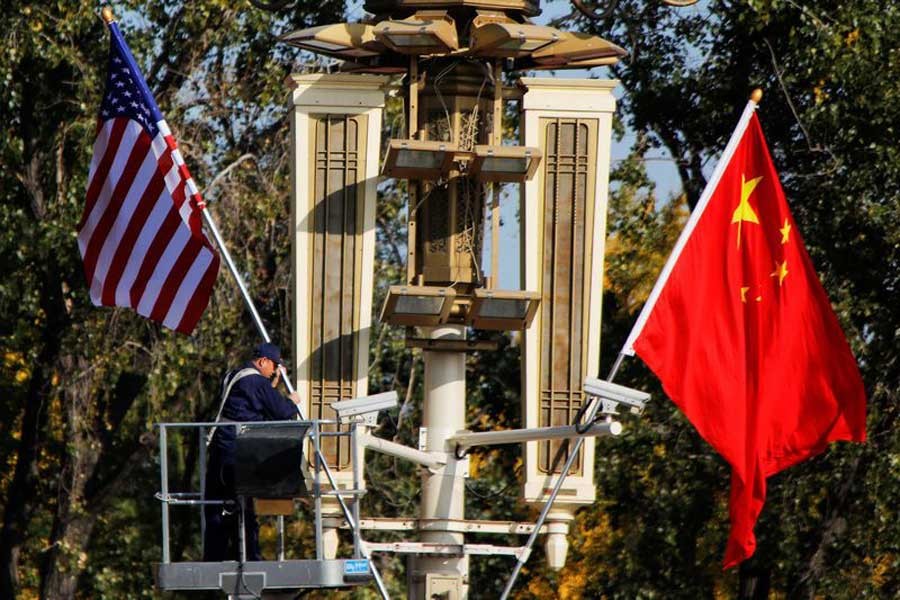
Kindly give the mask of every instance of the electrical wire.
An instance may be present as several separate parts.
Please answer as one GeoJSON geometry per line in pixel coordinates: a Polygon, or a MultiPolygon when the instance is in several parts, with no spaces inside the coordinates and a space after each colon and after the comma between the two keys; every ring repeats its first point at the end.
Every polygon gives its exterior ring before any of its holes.
{"type": "Polygon", "coordinates": [[[244,570],[245,562],[239,559],[238,564],[238,570],[237,574],[240,585],[244,591],[251,595],[255,600],[261,600],[262,596],[249,589],[244,578],[244,570]]]}
{"type": "MultiPolygon", "coordinates": [[[[452,136],[453,127],[448,107],[440,90],[440,81],[447,75],[459,64],[460,60],[455,60],[448,65],[436,76],[432,85],[436,96],[444,109],[448,130],[448,136],[452,136]]],[[[453,140],[445,140],[449,142],[453,140]]]]}

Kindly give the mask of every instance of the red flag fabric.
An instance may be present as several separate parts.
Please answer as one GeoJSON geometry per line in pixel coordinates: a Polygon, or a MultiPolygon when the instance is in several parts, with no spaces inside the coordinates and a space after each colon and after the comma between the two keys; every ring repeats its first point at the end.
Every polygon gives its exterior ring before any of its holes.
{"type": "Polygon", "coordinates": [[[865,441],[865,392],[858,368],[793,220],[755,113],[750,110],[746,128],[737,132],[718,181],[712,180],[686,240],[679,240],[679,251],[646,319],[631,346],[660,379],[666,392],[702,435],[732,467],[730,506],[731,530],[724,563],[728,569],[752,555],[756,545],[753,529],[765,499],[767,477],[818,453],[834,440],[865,441]]]}
{"type": "Polygon", "coordinates": [[[142,315],[182,333],[190,334],[207,306],[218,271],[220,259],[201,228],[201,214],[204,204],[178,149],[175,141],[116,23],[109,23],[111,43],[106,87],[88,180],[85,208],[78,229],[78,241],[92,302],[98,306],[120,306],[132,308],[142,315]]]}

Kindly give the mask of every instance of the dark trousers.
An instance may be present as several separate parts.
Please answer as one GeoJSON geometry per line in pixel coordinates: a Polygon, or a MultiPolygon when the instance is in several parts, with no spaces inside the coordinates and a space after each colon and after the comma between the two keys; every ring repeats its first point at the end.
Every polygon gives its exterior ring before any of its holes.
{"type": "MultiPolygon", "coordinates": [[[[230,560],[239,560],[239,517],[240,505],[235,493],[234,463],[225,459],[219,450],[213,446],[209,457],[205,486],[205,500],[227,500],[226,505],[204,505],[206,521],[203,561],[210,562],[220,562],[230,560]]],[[[252,498],[246,498],[244,510],[246,545],[246,555],[248,562],[261,560],[258,538],[258,524],[252,498]]]]}

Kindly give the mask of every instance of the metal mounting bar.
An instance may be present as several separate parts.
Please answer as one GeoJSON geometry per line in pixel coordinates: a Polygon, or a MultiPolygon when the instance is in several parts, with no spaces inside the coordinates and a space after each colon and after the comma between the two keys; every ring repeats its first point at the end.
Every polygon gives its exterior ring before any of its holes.
{"type": "Polygon", "coordinates": [[[319,492],[321,496],[334,496],[341,497],[346,496],[353,497],[358,496],[362,496],[366,494],[366,490],[360,489],[338,489],[336,490],[325,490],[319,492]]]}
{"type": "Polygon", "coordinates": [[[158,500],[167,505],[182,505],[186,506],[209,505],[225,505],[227,501],[219,500],[186,499],[178,498],[173,494],[167,494],[157,493],[153,496],[158,500]]]}
{"type": "Polygon", "coordinates": [[[386,552],[412,554],[428,554],[453,556],[476,555],[505,555],[518,557],[524,552],[524,547],[512,547],[483,544],[447,544],[416,542],[363,542],[364,547],[373,552],[386,552]]]}
{"type": "Polygon", "coordinates": [[[425,467],[432,469],[438,469],[446,464],[446,458],[434,453],[424,452],[404,445],[380,438],[374,436],[366,432],[361,431],[357,433],[359,442],[366,448],[399,458],[405,459],[425,467]]]}
{"type": "MultiPolygon", "coordinates": [[[[535,523],[506,521],[437,519],[393,518],[363,518],[358,521],[360,530],[391,531],[445,531],[459,533],[473,533],[519,535],[529,535],[535,528],[535,523]]],[[[335,517],[324,517],[323,522],[326,527],[348,529],[349,525],[343,518],[335,517]]],[[[548,527],[543,525],[539,533],[548,533],[548,527]]]]}
{"type": "Polygon", "coordinates": [[[465,449],[474,446],[487,445],[513,444],[534,441],[541,441],[563,439],[588,436],[619,435],[623,429],[621,423],[614,421],[595,424],[583,433],[579,433],[575,425],[563,426],[520,429],[480,432],[459,432],[447,439],[450,444],[455,444],[460,449],[465,449]]]}

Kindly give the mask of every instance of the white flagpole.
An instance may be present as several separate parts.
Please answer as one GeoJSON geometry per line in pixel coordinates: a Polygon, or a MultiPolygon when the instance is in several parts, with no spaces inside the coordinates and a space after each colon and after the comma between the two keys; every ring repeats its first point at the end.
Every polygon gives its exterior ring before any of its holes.
{"type": "MultiPolygon", "coordinates": [[[[221,235],[205,204],[201,210],[202,215],[220,250],[225,262],[237,283],[243,298],[253,318],[255,325],[266,343],[271,342],[269,334],[241,277],[221,235]]],[[[279,364],[279,372],[289,393],[294,393],[294,388],[284,366],[279,364]]],[[[302,420],[306,418],[301,407],[297,404],[297,410],[302,420]]]]}
{"type": "Polygon", "coordinates": [[[698,222],[706,208],[713,193],[717,187],[726,168],[730,162],[737,147],[762,97],[762,90],[756,89],[752,94],[732,135],[720,159],[712,176],[706,186],[697,205],[691,214],[634,325],[622,348],[620,354],[630,356],[634,355],[633,345],[641,333],[679,257],[698,222]]]}

